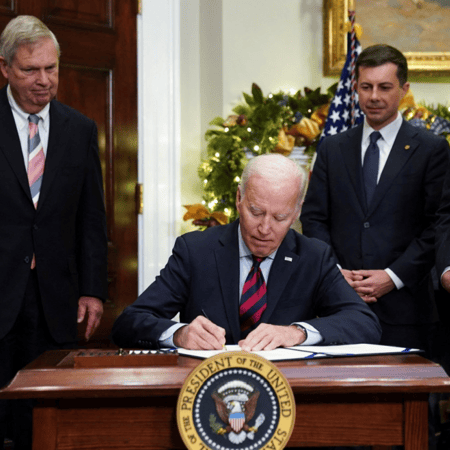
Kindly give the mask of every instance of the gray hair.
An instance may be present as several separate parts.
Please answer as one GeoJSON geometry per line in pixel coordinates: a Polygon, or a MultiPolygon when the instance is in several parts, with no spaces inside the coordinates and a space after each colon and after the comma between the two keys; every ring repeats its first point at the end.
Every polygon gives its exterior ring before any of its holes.
{"type": "Polygon", "coordinates": [[[303,201],[306,191],[308,177],[305,169],[296,162],[280,154],[274,153],[260,155],[249,160],[249,161],[244,169],[241,177],[240,188],[241,197],[244,197],[247,184],[251,176],[258,174],[264,177],[281,180],[290,177],[299,179],[297,204],[299,208],[303,201]]]}
{"type": "Polygon", "coordinates": [[[18,47],[22,45],[32,44],[43,38],[50,38],[53,42],[57,51],[58,59],[60,56],[60,46],[53,32],[40,20],[34,16],[26,15],[21,15],[11,20],[4,29],[0,37],[0,54],[9,66],[12,64],[18,47]]]}

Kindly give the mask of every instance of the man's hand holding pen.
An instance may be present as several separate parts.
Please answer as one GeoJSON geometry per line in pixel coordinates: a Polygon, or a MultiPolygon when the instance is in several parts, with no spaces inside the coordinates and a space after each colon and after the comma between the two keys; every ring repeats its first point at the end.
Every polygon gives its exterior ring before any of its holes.
{"type": "MultiPolygon", "coordinates": [[[[189,324],[178,329],[174,334],[173,339],[175,346],[193,350],[218,350],[222,349],[226,350],[225,341],[225,329],[216,325],[203,315],[197,317],[189,324]]],[[[278,326],[266,324],[260,324],[257,328],[248,335],[246,339],[239,342],[240,347],[244,350],[250,351],[265,350],[270,350],[280,347],[287,347],[297,345],[304,341],[306,337],[305,333],[295,326],[278,326]]]]}
{"type": "Polygon", "coordinates": [[[217,350],[224,349],[225,345],[225,330],[222,328],[216,325],[204,316],[197,316],[190,324],[180,328],[174,334],[173,339],[175,346],[193,350],[217,350]]]}

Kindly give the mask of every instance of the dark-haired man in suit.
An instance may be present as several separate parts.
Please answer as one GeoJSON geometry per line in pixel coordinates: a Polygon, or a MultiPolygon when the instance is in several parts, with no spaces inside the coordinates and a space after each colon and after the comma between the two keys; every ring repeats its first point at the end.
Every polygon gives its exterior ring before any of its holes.
{"type": "MultiPolygon", "coordinates": [[[[409,89],[406,58],[399,50],[387,45],[375,45],[365,49],[358,57],[356,65],[357,89],[360,106],[365,115],[364,124],[325,139],[319,149],[301,216],[303,230],[306,236],[318,238],[330,244],[347,281],[378,316],[382,329],[381,344],[423,349],[428,357],[433,357],[433,338],[438,317],[430,272],[434,264],[434,242],[436,215],[449,156],[449,146],[445,139],[413,126],[404,120],[398,110],[400,102],[409,89]]],[[[433,445],[433,431],[429,443],[433,445]]]]}
{"type": "Polygon", "coordinates": [[[365,115],[364,124],[325,139],[319,149],[301,216],[301,221],[305,235],[318,238],[330,244],[346,279],[377,315],[382,326],[382,344],[422,348],[429,356],[433,324],[438,320],[432,294],[431,269],[434,263],[434,231],[437,209],[449,156],[449,147],[446,140],[431,133],[414,127],[404,120],[398,110],[399,104],[408,90],[406,57],[396,49],[387,45],[376,45],[363,50],[356,63],[358,101],[365,115]]]}
{"type": "MultiPolygon", "coordinates": [[[[77,323],[87,318],[86,339],[92,334],[98,325],[103,311],[102,301],[106,296],[107,240],[101,169],[98,152],[96,123],[81,114],[55,100],[58,87],[59,45],[53,33],[39,20],[32,16],[19,16],[7,24],[0,38],[0,68],[9,85],[0,91],[0,372],[0,386],[6,384],[18,370],[48,349],[74,346],[77,338],[77,323]]],[[[12,404],[15,450],[31,449],[31,406],[15,400],[12,404]]],[[[2,448],[6,432],[7,405],[5,401],[0,401],[0,448],[2,448]]]]}

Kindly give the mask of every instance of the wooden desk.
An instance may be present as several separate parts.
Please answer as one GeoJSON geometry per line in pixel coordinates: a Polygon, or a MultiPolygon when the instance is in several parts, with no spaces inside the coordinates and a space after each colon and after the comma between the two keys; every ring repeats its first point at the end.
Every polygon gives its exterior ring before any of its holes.
{"type": "MultiPolygon", "coordinates": [[[[0,398],[35,398],[33,450],[183,449],[184,445],[178,432],[175,413],[178,393],[187,375],[201,361],[179,356],[172,364],[118,367],[74,367],[74,351],[55,351],[46,353],[18,373],[9,386],[0,391],[0,398]]],[[[340,445],[372,445],[378,450],[382,446],[404,444],[406,450],[423,450],[428,448],[428,393],[433,392],[450,392],[450,379],[441,367],[417,355],[393,355],[313,360],[276,363],[291,384],[296,400],[296,422],[288,447],[340,445]]]]}

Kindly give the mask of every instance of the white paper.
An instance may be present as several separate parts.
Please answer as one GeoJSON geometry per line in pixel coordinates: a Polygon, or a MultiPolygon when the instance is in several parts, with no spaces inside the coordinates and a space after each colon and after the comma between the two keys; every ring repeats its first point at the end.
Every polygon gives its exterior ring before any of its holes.
{"type": "MultiPolygon", "coordinates": [[[[332,357],[340,357],[370,355],[385,354],[408,353],[418,352],[421,350],[415,349],[407,349],[400,347],[389,346],[369,344],[354,344],[350,345],[320,346],[298,346],[286,348],[278,348],[274,350],[249,352],[263,357],[271,361],[293,360],[332,357]]],[[[227,345],[225,350],[189,350],[178,347],[178,354],[185,356],[189,356],[204,359],[214,356],[221,353],[233,351],[242,351],[238,345],[227,345]]]]}
{"type": "Polygon", "coordinates": [[[411,353],[420,352],[420,349],[390,346],[371,344],[366,344],[362,343],[360,344],[325,346],[298,346],[293,348],[301,348],[307,351],[322,353],[331,356],[354,356],[401,353],[411,353]]]}

